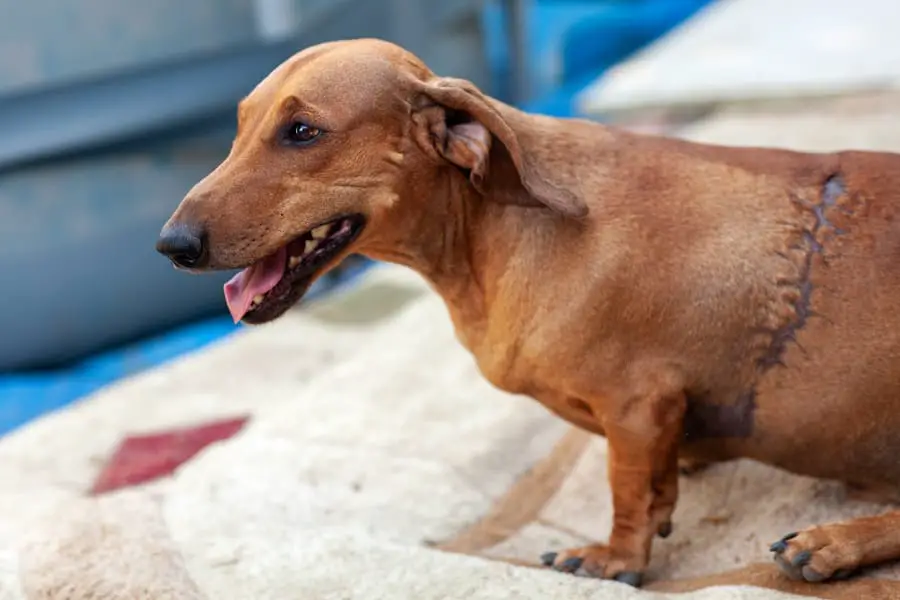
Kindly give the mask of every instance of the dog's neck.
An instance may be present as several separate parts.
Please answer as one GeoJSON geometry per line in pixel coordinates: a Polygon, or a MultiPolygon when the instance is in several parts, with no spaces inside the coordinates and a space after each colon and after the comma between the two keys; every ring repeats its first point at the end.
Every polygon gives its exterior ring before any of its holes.
{"type": "Polygon", "coordinates": [[[391,239],[381,238],[367,245],[363,252],[369,257],[410,267],[424,277],[443,298],[459,331],[484,323],[491,298],[490,282],[498,276],[512,249],[490,243],[500,237],[490,233],[501,225],[504,211],[514,207],[504,206],[483,197],[458,173],[448,169],[442,171],[433,179],[403,192],[408,197],[428,200],[405,203],[408,207],[416,206],[415,210],[404,210],[392,218],[403,221],[393,223],[391,239]]]}

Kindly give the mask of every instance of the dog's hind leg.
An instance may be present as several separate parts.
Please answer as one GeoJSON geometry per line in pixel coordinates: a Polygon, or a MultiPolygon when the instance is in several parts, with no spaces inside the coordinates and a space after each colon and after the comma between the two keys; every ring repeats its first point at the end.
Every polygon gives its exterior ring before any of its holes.
{"type": "Polygon", "coordinates": [[[860,568],[900,559],[900,510],[894,510],[881,515],[861,518],[848,521],[811,527],[800,532],[788,534],[770,546],[776,562],[787,575],[793,579],[814,582],[845,578],[860,568]]]}

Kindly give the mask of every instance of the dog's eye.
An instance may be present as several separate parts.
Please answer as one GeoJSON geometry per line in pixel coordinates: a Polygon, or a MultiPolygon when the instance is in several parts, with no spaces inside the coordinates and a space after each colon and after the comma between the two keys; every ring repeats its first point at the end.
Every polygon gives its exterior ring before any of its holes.
{"type": "Polygon", "coordinates": [[[305,123],[297,121],[291,124],[288,128],[286,134],[287,140],[289,143],[302,145],[310,143],[320,135],[320,130],[305,123]]]}

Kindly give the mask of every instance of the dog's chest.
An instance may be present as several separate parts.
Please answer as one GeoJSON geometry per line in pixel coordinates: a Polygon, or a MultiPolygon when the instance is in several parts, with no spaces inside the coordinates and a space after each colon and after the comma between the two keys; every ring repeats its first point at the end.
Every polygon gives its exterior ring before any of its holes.
{"type": "MultiPolygon", "coordinates": [[[[508,328],[502,333],[485,321],[467,321],[453,318],[455,334],[461,345],[471,353],[482,376],[495,387],[511,393],[529,393],[532,381],[527,364],[522,360],[520,339],[515,328],[508,328]]],[[[451,310],[451,316],[458,317],[451,310]]]]}
{"type": "Polygon", "coordinates": [[[486,328],[477,334],[456,334],[473,355],[481,373],[492,385],[507,392],[532,396],[545,404],[544,396],[566,396],[567,382],[573,377],[568,368],[575,364],[568,355],[571,348],[564,345],[548,343],[539,334],[521,324],[518,328],[486,328]]]}
{"type": "Polygon", "coordinates": [[[513,393],[526,393],[528,378],[524,377],[515,344],[506,339],[488,337],[484,335],[478,336],[466,335],[457,330],[457,336],[460,341],[472,354],[480,371],[484,378],[497,388],[513,393]]]}

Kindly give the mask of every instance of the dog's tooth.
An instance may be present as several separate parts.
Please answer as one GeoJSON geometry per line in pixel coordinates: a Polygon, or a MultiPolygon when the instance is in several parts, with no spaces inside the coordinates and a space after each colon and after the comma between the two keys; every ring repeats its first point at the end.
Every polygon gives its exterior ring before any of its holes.
{"type": "Polygon", "coordinates": [[[260,304],[264,301],[264,296],[261,294],[257,294],[253,299],[253,304],[256,305],[260,304]]]}
{"type": "Polygon", "coordinates": [[[302,262],[302,258],[297,256],[291,256],[288,263],[289,267],[289,268],[293,268],[300,264],[302,262]]]}
{"type": "Polygon", "coordinates": [[[329,232],[330,227],[329,223],[318,227],[312,230],[312,237],[315,239],[322,239],[326,238],[329,232]]]}
{"type": "Polygon", "coordinates": [[[304,255],[308,255],[317,248],[318,242],[317,240],[307,240],[305,244],[304,255]]]}

